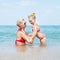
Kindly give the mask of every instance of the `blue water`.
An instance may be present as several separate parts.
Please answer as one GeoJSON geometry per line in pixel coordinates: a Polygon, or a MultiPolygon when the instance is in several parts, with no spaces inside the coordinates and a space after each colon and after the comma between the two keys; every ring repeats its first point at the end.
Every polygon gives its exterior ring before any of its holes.
{"type": "MultiPolygon", "coordinates": [[[[16,37],[17,27],[18,26],[0,26],[0,46],[6,46],[4,45],[8,46],[12,45],[11,46],[15,44],[16,37]]],[[[54,46],[59,45],[60,45],[60,26],[56,26],[52,25],[53,26],[40,26],[40,29],[42,33],[46,35],[47,39],[46,41],[47,45],[51,45],[49,46],[56,45],[54,46]]],[[[25,30],[27,33],[32,33],[32,27],[31,26],[27,26],[25,30]]],[[[35,38],[34,43],[35,44],[39,44],[39,39],[35,38]]]]}

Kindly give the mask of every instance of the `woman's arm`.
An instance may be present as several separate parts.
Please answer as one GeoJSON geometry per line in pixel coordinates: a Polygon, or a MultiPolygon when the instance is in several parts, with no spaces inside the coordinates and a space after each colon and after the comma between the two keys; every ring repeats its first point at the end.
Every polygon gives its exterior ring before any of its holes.
{"type": "Polygon", "coordinates": [[[20,36],[25,39],[28,43],[33,43],[33,39],[27,35],[23,32],[20,32],[20,36]]]}
{"type": "Polygon", "coordinates": [[[26,35],[31,36],[33,34],[28,34],[26,31],[26,35]]]}

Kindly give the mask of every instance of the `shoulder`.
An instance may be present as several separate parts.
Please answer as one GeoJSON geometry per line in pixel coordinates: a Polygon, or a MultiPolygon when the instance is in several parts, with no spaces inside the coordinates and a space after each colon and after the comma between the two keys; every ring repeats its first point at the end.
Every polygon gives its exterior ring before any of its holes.
{"type": "Polygon", "coordinates": [[[23,33],[21,31],[17,31],[17,34],[21,35],[23,33]]]}

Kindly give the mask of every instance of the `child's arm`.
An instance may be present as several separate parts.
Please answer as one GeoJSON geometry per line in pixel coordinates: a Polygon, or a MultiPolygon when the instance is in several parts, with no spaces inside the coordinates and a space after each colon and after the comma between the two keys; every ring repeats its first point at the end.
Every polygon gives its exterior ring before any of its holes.
{"type": "Polygon", "coordinates": [[[35,37],[37,33],[37,29],[35,28],[38,26],[34,26],[34,31],[32,33],[32,37],[34,40],[34,36],[35,37]]]}

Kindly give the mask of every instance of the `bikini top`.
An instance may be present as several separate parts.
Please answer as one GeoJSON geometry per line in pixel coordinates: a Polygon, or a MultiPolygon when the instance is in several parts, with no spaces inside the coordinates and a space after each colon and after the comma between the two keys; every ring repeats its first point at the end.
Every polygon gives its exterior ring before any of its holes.
{"type": "Polygon", "coordinates": [[[18,31],[22,31],[22,28],[19,28],[18,31]]]}
{"type": "MultiPolygon", "coordinates": [[[[25,42],[25,39],[22,38],[18,41],[22,42],[25,42]]],[[[22,28],[19,28],[18,31],[22,31],[22,28]]]]}
{"type": "MultiPolygon", "coordinates": [[[[41,30],[39,29],[36,31],[39,32],[41,30]]],[[[32,30],[33,31],[34,31],[33,27],[32,30]]]]}

